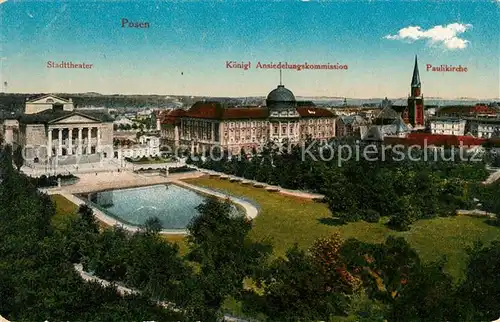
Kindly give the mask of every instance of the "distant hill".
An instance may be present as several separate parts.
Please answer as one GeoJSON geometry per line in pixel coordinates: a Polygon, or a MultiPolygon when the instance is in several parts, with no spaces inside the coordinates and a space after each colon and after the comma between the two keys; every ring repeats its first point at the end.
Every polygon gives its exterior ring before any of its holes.
{"type": "MultiPolygon", "coordinates": [[[[72,98],[76,107],[98,107],[134,109],[141,108],[151,108],[182,107],[186,108],[198,101],[203,100],[214,100],[219,101],[228,105],[259,105],[265,103],[265,97],[220,97],[198,96],[162,95],[134,95],[112,94],[103,94],[92,92],[85,93],[53,93],[54,95],[66,98],[72,98]]],[[[43,93],[0,93],[0,106],[7,110],[13,110],[23,108],[26,98],[41,95],[43,93]]],[[[478,103],[489,103],[495,101],[491,99],[472,99],[472,98],[448,100],[439,98],[430,97],[424,99],[426,105],[435,105],[439,106],[454,105],[470,105],[478,103]]],[[[323,106],[343,106],[344,102],[344,97],[307,97],[297,97],[297,100],[306,101],[313,101],[316,105],[323,106]]],[[[382,102],[383,98],[372,98],[368,99],[346,98],[347,105],[352,106],[376,106],[382,102]]],[[[407,98],[390,98],[394,105],[405,105],[407,98]]]]}

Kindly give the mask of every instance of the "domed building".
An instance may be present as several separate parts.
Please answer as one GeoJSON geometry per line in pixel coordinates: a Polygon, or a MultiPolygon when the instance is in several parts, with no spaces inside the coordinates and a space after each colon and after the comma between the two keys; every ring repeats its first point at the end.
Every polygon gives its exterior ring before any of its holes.
{"type": "Polygon", "coordinates": [[[296,144],[300,139],[300,115],[297,109],[297,102],[293,93],[282,85],[278,85],[278,87],[269,93],[266,100],[266,106],[269,111],[270,135],[270,139],[280,142],[286,139],[296,144]]]}
{"type": "Polygon", "coordinates": [[[193,104],[189,110],[174,110],[163,115],[161,122],[161,131],[164,144],[169,145],[176,149],[181,148],[187,149],[192,153],[198,153],[209,150],[212,146],[218,146],[234,154],[240,153],[242,148],[248,153],[255,149],[259,150],[268,142],[282,142],[287,140],[293,143],[298,143],[308,137],[319,140],[325,140],[335,136],[335,115],[327,109],[317,107],[311,102],[298,102],[292,91],[280,84],[268,94],[265,100],[266,106],[224,106],[222,102],[212,101],[204,101],[193,104]]]}
{"type": "Polygon", "coordinates": [[[271,109],[277,109],[275,110],[284,109],[296,109],[297,103],[294,94],[288,89],[283,86],[285,85],[278,85],[276,89],[272,90],[268,95],[266,101],[266,106],[271,109]]]}

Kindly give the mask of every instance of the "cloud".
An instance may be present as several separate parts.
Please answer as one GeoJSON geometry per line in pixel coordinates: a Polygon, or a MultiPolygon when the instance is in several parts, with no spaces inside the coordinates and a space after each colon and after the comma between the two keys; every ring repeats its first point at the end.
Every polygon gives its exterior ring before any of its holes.
{"type": "Polygon", "coordinates": [[[458,35],[472,28],[471,24],[452,23],[445,26],[439,25],[433,27],[427,30],[425,30],[418,26],[411,26],[400,29],[396,35],[387,35],[383,38],[391,40],[405,40],[411,42],[419,40],[428,40],[428,44],[431,46],[441,45],[450,50],[461,49],[465,49],[470,42],[469,41],[458,37],[458,35]]]}

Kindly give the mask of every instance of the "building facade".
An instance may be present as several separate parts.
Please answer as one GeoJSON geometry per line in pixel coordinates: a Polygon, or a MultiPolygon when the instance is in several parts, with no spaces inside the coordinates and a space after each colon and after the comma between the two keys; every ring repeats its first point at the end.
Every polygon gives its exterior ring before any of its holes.
{"type": "Polygon", "coordinates": [[[139,137],[138,141],[128,145],[122,145],[120,144],[115,148],[114,157],[120,160],[127,158],[138,159],[142,158],[159,157],[160,155],[160,138],[156,136],[147,135],[143,135],[139,137]]]}
{"type": "Polygon", "coordinates": [[[335,117],[333,113],[325,109],[314,106],[305,106],[298,104],[293,93],[281,84],[267,95],[266,107],[236,107],[224,106],[219,102],[197,102],[188,111],[177,109],[164,115],[162,122],[162,138],[165,143],[175,148],[184,148],[193,153],[197,153],[213,146],[218,146],[234,154],[238,153],[243,149],[248,152],[255,148],[259,149],[268,142],[283,142],[298,143],[308,138],[319,140],[325,140],[335,137],[335,117]]]}
{"type": "Polygon", "coordinates": [[[453,135],[462,136],[466,134],[466,120],[461,118],[453,117],[436,117],[429,119],[429,123],[430,133],[435,134],[449,135],[453,135]]]}
{"type": "Polygon", "coordinates": [[[99,110],[81,110],[75,111],[71,99],[67,100],[53,95],[47,95],[30,100],[27,99],[24,113],[3,120],[5,143],[10,144],[15,148],[20,145],[24,150],[25,164],[29,165],[42,164],[71,164],[79,162],[97,162],[102,157],[111,157],[113,146],[113,120],[107,112],[99,110]]]}
{"type": "Polygon", "coordinates": [[[466,118],[463,120],[467,122],[467,129],[469,133],[478,138],[496,138],[494,139],[500,138],[500,117],[492,118],[487,118],[476,117],[472,118],[466,118]]]}
{"type": "Polygon", "coordinates": [[[351,116],[341,116],[337,118],[336,123],[336,136],[339,137],[351,136],[354,137],[361,137],[362,128],[367,125],[367,121],[359,115],[353,115],[351,116]]]}

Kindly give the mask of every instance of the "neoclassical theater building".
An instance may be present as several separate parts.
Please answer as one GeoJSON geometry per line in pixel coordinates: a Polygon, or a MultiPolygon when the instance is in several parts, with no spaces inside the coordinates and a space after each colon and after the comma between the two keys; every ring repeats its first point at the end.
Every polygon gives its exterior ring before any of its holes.
{"type": "Polygon", "coordinates": [[[25,153],[25,164],[30,165],[49,163],[55,161],[59,164],[74,164],[78,162],[98,162],[101,157],[112,157],[113,137],[113,119],[107,112],[98,110],[75,110],[72,101],[52,95],[46,95],[26,101],[23,114],[3,114],[0,118],[0,124],[3,124],[3,135],[5,143],[10,144],[14,147],[23,146],[25,153]]]}
{"type": "Polygon", "coordinates": [[[268,94],[265,107],[256,106],[246,107],[224,106],[219,102],[197,102],[189,110],[175,109],[161,116],[161,128],[162,138],[164,142],[174,148],[184,148],[193,153],[201,152],[205,149],[215,146],[219,146],[233,154],[239,153],[242,148],[248,153],[254,148],[259,149],[268,141],[283,142],[285,139],[292,143],[298,143],[308,137],[319,140],[335,137],[335,115],[327,109],[317,107],[311,102],[297,102],[293,93],[282,85],[280,85],[268,94]]]}

